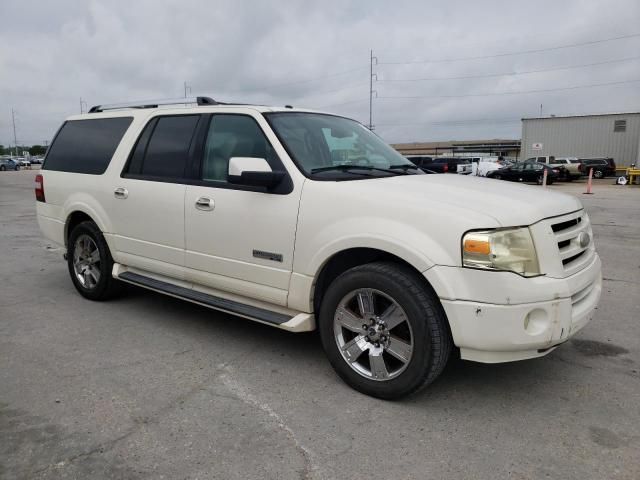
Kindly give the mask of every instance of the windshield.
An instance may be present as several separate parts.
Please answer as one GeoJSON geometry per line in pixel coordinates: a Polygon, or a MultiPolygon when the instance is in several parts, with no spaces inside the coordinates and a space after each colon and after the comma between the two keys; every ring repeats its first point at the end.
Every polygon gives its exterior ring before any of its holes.
{"type": "Polygon", "coordinates": [[[269,122],[301,170],[308,176],[353,178],[389,176],[411,173],[422,173],[414,164],[401,155],[368,129],[356,121],[331,115],[299,112],[276,112],[265,114],[269,122]]]}

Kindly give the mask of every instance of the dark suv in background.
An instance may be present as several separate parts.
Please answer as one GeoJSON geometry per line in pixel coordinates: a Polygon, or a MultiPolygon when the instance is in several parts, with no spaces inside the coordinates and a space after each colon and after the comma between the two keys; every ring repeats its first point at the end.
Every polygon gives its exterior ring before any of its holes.
{"type": "Polygon", "coordinates": [[[418,156],[407,156],[406,158],[424,171],[429,171],[437,173],[457,173],[458,169],[458,165],[472,165],[468,158],[460,157],[440,157],[418,156]]]}
{"type": "Polygon", "coordinates": [[[593,168],[593,178],[603,178],[607,176],[614,176],[616,172],[616,166],[614,160],[611,158],[606,158],[586,158],[580,159],[583,166],[582,171],[584,175],[588,175],[591,168],[593,168]]]}

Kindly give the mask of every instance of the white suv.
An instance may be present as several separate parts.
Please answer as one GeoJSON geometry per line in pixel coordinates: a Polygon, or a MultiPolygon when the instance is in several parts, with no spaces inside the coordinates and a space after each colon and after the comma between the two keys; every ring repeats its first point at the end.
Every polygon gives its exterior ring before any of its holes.
{"type": "Polygon", "coordinates": [[[58,131],[36,180],[37,218],[44,236],[66,248],[69,273],[79,293],[92,300],[104,300],[123,281],[293,332],[319,330],[324,349],[335,370],[350,386],[374,396],[390,399],[406,395],[435,380],[454,351],[464,359],[485,362],[504,362],[543,356],[580,330],[590,320],[601,293],[601,264],[593,245],[590,221],[577,198],[531,187],[463,176],[425,174],[358,122],[338,116],[289,108],[223,104],[201,96],[193,103],[170,106],[157,103],[93,107],[88,114],[70,117],[58,131]]]}

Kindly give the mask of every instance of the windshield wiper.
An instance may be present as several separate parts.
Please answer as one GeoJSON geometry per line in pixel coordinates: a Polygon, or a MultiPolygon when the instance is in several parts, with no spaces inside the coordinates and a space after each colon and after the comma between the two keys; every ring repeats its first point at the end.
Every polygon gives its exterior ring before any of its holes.
{"type": "MultiPolygon", "coordinates": [[[[388,173],[391,173],[395,175],[400,174],[405,175],[409,173],[405,172],[400,172],[396,170],[368,166],[358,165],[352,165],[343,164],[339,165],[330,166],[322,167],[318,167],[310,170],[311,174],[316,173],[328,171],[347,171],[357,169],[368,171],[380,171],[388,173]]],[[[358,172],[352,172],[358,174],[362,174],[364,173],[358,172]]]]}
{"type": "Polygon", "coordinates": [[[397,165],[393,165],[389,166],[389,169],[418,169],[420,168],[413,164],[395,164],[397,165]]]}

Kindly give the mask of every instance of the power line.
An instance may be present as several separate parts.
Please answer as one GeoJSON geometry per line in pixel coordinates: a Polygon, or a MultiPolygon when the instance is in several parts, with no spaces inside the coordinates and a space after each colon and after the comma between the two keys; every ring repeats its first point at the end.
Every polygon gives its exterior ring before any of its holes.
{"type": "Polygon", "coordinates": [[[522,91],[504,92],[485,93],[477,94],[449,95],[407,96],[385,96],[377,97],[380,99],[417,99],[440,98],[453,98],[476,97],[490,96],[513,95],[537,93],[556,91],[562,91],[578,89],[626,84],[640,82],[640,78],[632,80],[583,85],[557,88],[533,90],[522,91]]]}
{"type": "Polygon", "coordinates": [[[436,122],[421,122],[399,123],[387,123],[379,124],[380,127],[403,126],[418,126],[422,125],[429,126],[458,126],[481,123],[482,124],[499,124],[520,123],[522,118],[513,118],[493,119],[471,119],[465,120],[461,119],[457,120],[442,121],[436,122]]]}
{"type": "Polygon", "coordinates": [[[617,63],[628,61],[639,60],[640,56],[630,57],[625,58],[600,62],[559,67],[554,67],[546,69],[529,70],[517,72],[509,72],[473,75],[442,77],[432,77],[405,79],[388,79],[378,80],[381,82],[414,82],[425,81],[448,80],[471,79],[496,77],[505,76],[513,76],[546,72],[568,70],[617,63]]]}
{"type": "MultiPolygon", "coordinates": [[[[317,107],[314,107],[319,110],[320,110],[328,108],[336,107],[350,104],[362,102],[369,101],[369,97],[364,99],[359,99],[345,102],[317,107]]],[[[381,97],[379,98],[383,98],[385,97],[381,97]]]]}
{"type": "Polygon", "coordinates": [[[344,86],[336,89],[318,92],[315,92],[309,95],[301,96],[303,97],[297,97],[296,100],[328,94],[350,89],[352,89],[357,87],[361,87],[368,84],[368,82],[360,82],[360,83],[344,86]]]}
{"type": "Polygon", "coordinates": [[[635,33],[621,36],[607,38],[603,39],[551,47],[520,51],[478,56],[452,58],[448,59],[430,60],[405,61],[399,62],[380,62],[379,65],[400,65],[415,64],[438,63],[443,63],[463,61],[513,56],[551,51],[571,48],[596,44],[637,37],[640,37],[640,33],[635,33]]]}
{"type": "Polygon", "coordinates": [[[261,85],[260,88],[262,90],[267,89],[280,88],[279,87],[295,85],[314,82],[317,81],[344,75],[366,68],[369,68],[369,65],[366,65],[339,72],[329,74],[325,75],[317,76],[313,78],[282,83],[269,85],[261,85]]]}

